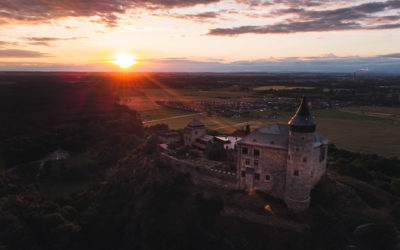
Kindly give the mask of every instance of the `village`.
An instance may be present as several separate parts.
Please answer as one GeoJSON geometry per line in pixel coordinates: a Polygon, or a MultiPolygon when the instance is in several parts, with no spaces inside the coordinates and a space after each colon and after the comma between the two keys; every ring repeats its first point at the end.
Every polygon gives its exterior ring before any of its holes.
{"type": "MultiPolygon", "coordinates": [[[[287,112],[296,108],[296,98],[288,97],[276,97],[273,95],[266,95],[254,101],[235,101],[231,100],[223,101],[196,101],[190,102],[166,100],[162,99],[155,101],[158,105],[168,108],[192,112],[201,112],[222,117],[251,117],[251,111],[258,110],[265,113],[264,118],[273,119],[278,117],[280,112],[287,112]]],[[[314,109],[323,109],[343,107],[352,105],[352,102],[347,101],[314,99],[312,104],[314,109]]],[[[125,102],[129,102],[127,99],[125,102]]]]}

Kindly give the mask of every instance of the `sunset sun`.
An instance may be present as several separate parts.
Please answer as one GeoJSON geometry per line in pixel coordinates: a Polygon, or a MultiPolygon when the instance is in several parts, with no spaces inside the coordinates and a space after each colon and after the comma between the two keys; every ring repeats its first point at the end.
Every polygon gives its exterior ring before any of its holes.
{"type": "Polygon", "coordinates": [[[123,53],[125,54],[119,54],[115,55],[113,60],[109,61],[109,62],[114,64],[118,66],[123,69],[127,69],[139,63],[138,62],[137,59],[139,58],[131,54],[127,54],[123,53]]]}

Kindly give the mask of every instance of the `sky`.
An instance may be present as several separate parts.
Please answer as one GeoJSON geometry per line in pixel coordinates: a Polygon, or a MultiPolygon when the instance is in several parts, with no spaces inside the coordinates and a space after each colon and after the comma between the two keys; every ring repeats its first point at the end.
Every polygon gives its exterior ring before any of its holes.
{"type": "Polygon", "coordinates": [[[127,70],[135,71],[180,72],[352,72],[361,69],[367,69],[372,72],[400,73],[400,0],[379,1],[307,0],[150,0],[146,1],[134,0],[0,0],[0,71],[118,71],[123,70],[110,62],[120,55],[131,55],[138,63],[127,70]]]}

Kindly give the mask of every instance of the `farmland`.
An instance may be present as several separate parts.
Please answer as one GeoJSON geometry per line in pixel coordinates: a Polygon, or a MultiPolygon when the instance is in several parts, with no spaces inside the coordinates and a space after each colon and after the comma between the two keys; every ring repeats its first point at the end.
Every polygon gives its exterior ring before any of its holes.
{"type": "MultiPolygon", "coordinates": [[[[318,125],[317,130],[328,138],[333,143],[340,148],[356,152],[367,153],[375,153],[389,157],[395,156],[400,157],[400,130],[399,124],[388,119],[377,119],[372,117],[357,115],[352,116],[353,114],[345,112],[339,112],[335,111],[331,112],[332,117],[326,112],[316,111],[315,114],[324,113],[324,115],[316,118],[318,125]]],[[[146,127],[160,123],[168,124],[171,129],[181,129],[187,125],[192,119],[197,119],[201,121],[210,129],[216,130],[222,133],[231,133],[236,129],[243,128],[246,124],[250,125],[252,129],[263,126],[276,123],[286,123],[291,118],[287,113],[277,119],[256,119],[252,120],[242,119],[231,119],[214,116],[207,116],[203,114],[194,114],[190,116],[167,119],[160,122],[158,121],[145,123],[146,127]]],[[[142,115],[148,112],[141,112],[142,115]]],[[[174,113],[170,109],[168,112],[174,113]]]]}
{"type": "MultiPolygon", "coordinates": [[[[192,102],[208,100],[209,101],[222,101],[227,99],[236,100],[248,100],[257,99],[254,95],[254,91],[247,91],[241,92],[228,89],[222,89],[205,91],[193,89],[185,89],[181,90],[173,89],[143,89],[142,94],[131,97],[131,108],[138,110],[145,126],[151,126],[160,123],[166,124],[172,129],[182,129],[193,119],[197,119],[203,122],[209,129],[218,131],[224,134],[228,134],[249,124],[252,129],[276,123],[286,123],[294,113],[295,110],[288,112],[278,112],[278,118],[269,120],[266,115],[271,111],[253,110],[250,117],[223,117],[197,112],[192,112],[162,107],[154,102],[158,99],[171,99],[192,102]]],[[[350,108],[332,109],[322,109],[312,110],[312,113],[315,117],[318,123],[317,129],[340,148],[363,153],[376,153],[388,157],[395,156],[400,157],[400,141],[396,138],[400,138],[400,126],[398,121],[392,117],[398,115],[400,111],[396,108],[374,107],[348,107],[350,108]],[[375,115],[377,114],[387,114],[385,115],[375,115]]]]}

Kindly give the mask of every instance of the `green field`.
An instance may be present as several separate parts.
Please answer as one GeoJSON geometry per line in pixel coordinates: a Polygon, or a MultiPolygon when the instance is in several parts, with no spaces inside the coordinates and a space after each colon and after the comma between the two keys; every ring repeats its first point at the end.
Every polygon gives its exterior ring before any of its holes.
{"type": "Polygon", "coordinates": [[[276,90],[285,90],[302,89],[313,89],[316,87],[299,86],[287,86],[277,85],[275,86],[262,86],[254,88],[252,89],[255,91],[259,91],[276,90]]]}
{"type": "Polygon", "coordinates": [[[169,100],[187,102],[210,101],[237,100],[235,101],[251,101],[259,97],[255,96],[255,91],[239,91],[226,88],[222,89],[222,88],[206,90],[190,89],[178,89],[164,88],[162,89],[143,89],[138,92],[126,91],[120,91],[117,93],[120,98],[122,104],[126,105],[133,109],[140,111],[158,109],[162,108],[155,102],[158,100],[169,100]]]}
{"type": "MultiPolygon", "coordinates": [[[[341,110],[315,110],[311,112],[316,118],[318,124],[316,129],[339,147],[355,152],[368,153],[375,153],[384,156],[390,157],[395,156],[400,157],[400,124],[395,120],[352,113],[341,110]]],[[[248,123],[252,129],[276,123],[287,123],[290,118],[293,114],[286,112],[279,113],[279,119],[263,119],[258,118],[248,119],[226,118],[195,113],[186,112],[168,109],[163,108],[159,110],[140,112],[143,115],[156,120],[145,124],[147,126],[163,123],[168,124],[171,129],[181,129],[187,125],[192,119],[197,119],[201,121],[210,129],[217,130],[222,133],[230,133],[237,129],[242,128],[248,123]],[[161,121],[157,119],[166,119],[161,121]]],[[[256,111],[260,113],[264,112],[256,111]]]]}

